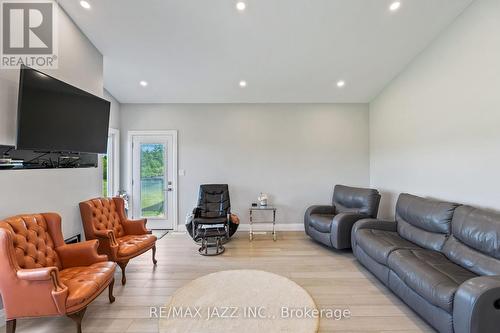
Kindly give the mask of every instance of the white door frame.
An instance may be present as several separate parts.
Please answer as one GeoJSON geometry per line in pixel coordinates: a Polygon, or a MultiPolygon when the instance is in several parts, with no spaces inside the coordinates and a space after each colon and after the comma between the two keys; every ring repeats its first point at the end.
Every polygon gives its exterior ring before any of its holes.
{"type": "MultiPolygon", "coordinates": [[[[113,142],[112,153],[113,161],[111,161],[112,175],[113,176],[109,178],[109,171],[108,174],[108,184],[111,178],[111,193],[108,193],[108,196],[111,197],[118,195],[120,188],[120,130],[113,128],[109,128],[108,136],[113,138],[112,141],[113,142]]],[[[108,157],[108,165],[109,167],[110,161],[108,157]]]]}
{"type": "Polygon", "coordinates": [[[178,231],[178,151],[178,146],[177,142],[178,130],[133,130],[127,132],[127,164],[128,166],[126,187],[127,185],[127,192],[130,196],[130,204],[129,202],[130,211],[133,215],[134,197],[132,192],[133,166],[133,158],[132,147],[133,137],[138,136],[172,136],[173,140],[172,144],[173,146],[173,175],[172,184],[174,189],[173,202],[173,230],[178,231]]]}

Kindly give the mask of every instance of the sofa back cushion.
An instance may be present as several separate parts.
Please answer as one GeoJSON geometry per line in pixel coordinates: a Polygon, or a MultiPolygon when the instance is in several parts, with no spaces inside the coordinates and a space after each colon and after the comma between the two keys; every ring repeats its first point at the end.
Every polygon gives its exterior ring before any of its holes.
{"type": "Polygon", "coordinates": [[[34,214],[32,215],[21,215],[8,218],[0,222],[0,227],[9,231],[13,237],[13,244],[16,256],[16,261],[20,268],[27,269],[47,267],[54,266],[61,269],[61,263],[56,251],[53,240],[49,232],[47,223],[42,214],[34,214]]]}
{"type": "Polygon", "coordinates": [[[115,201],[111,198],[95,198],[86,202],[92,207],[92,222],[96,230],[113,230],[116,237],[120,237],[125,236],[125,232],[121,222],[115,201]]]}
{"type": "Polygon", "coordinates": [[[423,198],[408,194],[401,194],[396,205],[396,217],[398,232],[402,237],[424,248],[440,251],[451,232],[451,222],[454,212],[458,205],[453,203],[423,198]]]}
{"type": "Polygon", "coordinates": [[[378,191],[374,189],[350,187],[342,185],[336,185],[334,189],[333,200],[333,204],[336,214],[343,213],[354,213],[363,214],[375,218],[377,217],[380,199],[380,195],[378,191]]]}
{"type": "Polygon", "coordinates": [[[487,211],[468,206],[461,206],[455,210],[452,222],[452,236],[447,240],[443,249],[443,253],[452,261],[480,275],[500,275],[500,214],[487,211]]]}

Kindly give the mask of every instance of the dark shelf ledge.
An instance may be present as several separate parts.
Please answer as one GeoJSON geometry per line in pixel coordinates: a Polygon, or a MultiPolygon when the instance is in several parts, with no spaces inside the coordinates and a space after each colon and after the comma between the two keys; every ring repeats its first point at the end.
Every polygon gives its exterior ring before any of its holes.
{"type": "Polygon", "coordinates": [[[8,164],[0,164],[0,170],[23,170],[46,169],[59,169],[82,168],[95,168],[98,164],[98,154],[80,153],[43,152],[28,150],[16,150],[14,146],[0,145],[0,159],[9,158],[15,161],[23,161],[23,164],[14,163],[8,164]]]}

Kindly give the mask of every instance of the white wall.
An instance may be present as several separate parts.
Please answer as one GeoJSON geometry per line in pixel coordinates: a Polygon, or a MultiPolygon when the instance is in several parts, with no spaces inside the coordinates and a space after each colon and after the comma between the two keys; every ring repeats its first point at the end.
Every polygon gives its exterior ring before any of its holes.
{"type": "MultiPolygon", "coordinates": [[[[82,232],[78,203],[83,200],[100,195],[101,187],[100,172],[98,168],[91,169],[43,170],[0,170],[0,219],[9,216],[21,213],[30,213],[52,211],[60,213],[63,218],[63,232],[66,237],[82,232]]],[[[59,66],[58,70],[44,71],[51,75],[96,95],[103,96],[103,58],[99,52],[80,31],[62,10],[58,10],[59,28],[59,66]]],[[[18,80],[19,70],[0,70],[0,144],[15,144],[18,80]]]]}
{"type": "Polygon", "coordinates": [[[369,183],[368,158],[368,106],[360,104],[341,105],[307,104],[294,105],[290,104],[185,104],[147,105],[121,104],[122,152],[122,186],[126,181],[128,167],[126,150],[127,130],[178,130],[179,158],[179,169],[186,169],[186,176],[179,176],[179,223],[183,224],[186,213],[191,212],[196,203],[199,185],[203,183],[229,183],[233,211],[239,214],[244,224],[248,222],[248,208],[261,191],[272,195],[272,203],[278,207],[278,222],[283,223],[302,223],[304,210],[311,204],[326,204],[331,202],[333,186],[338,183],[365,186],[369,183]]]}
{"type": "Polygon", "coordinates": [[[114,129],[118,129],[119,131],[120,125],[120,108],[121,106],[119,102],[105,89],[104,90],[104,99],[105,99],[111,102],[110,115],[109,127],[114,129]]]}
{"type": "Polygon", "coordinates": [[[406,192],[492,208],[500,210],[500,129],[500,0],[478,0],[391,84],[370,105],[370,167],[371,186],[381,189],[383,193],[381,216],[392,217],[397,196],[401,192],[406,192]]]}

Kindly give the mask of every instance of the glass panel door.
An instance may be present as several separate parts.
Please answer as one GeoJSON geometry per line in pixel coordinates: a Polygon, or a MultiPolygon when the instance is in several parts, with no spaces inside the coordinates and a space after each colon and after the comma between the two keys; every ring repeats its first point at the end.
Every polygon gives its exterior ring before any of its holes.
{"type": "Polygon", "coordinates": [[[140,169],[141,178],[140,176],[141,189],[140,193],[141,199],[140,203],[141,211],[141,217],[147,217],[163,218],[167,216],[165,204],[165,196],[164,189],[166,189],[166,181],[165,176],[166,172],[165,144],[161,143],[140,143],[140,169]]]}
{"type": "Polygon", "coordinates": [[[132,214],[134,219],[144,218],[148,219],[147,227],[150,229],[172,229],[175,217],[173,210],[174,206],[174,202],[175,188],[173,184],[174,174],[173,137],[166,135],[140,135],[136,136],[132,136],[132,214]]]}

